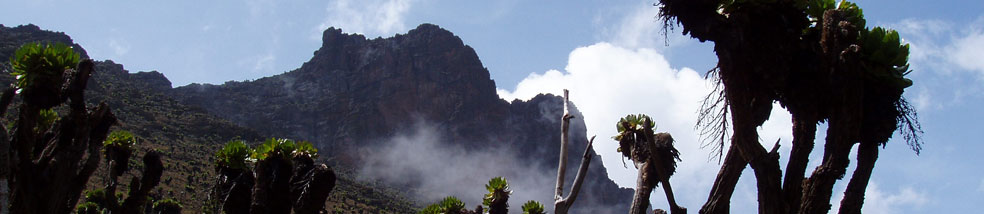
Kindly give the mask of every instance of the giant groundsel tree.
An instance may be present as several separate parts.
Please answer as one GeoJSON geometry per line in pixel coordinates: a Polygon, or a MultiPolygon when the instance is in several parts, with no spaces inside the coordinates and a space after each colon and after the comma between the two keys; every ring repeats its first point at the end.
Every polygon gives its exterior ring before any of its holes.
{"type": "Polygon", "coordinates": [[[298,142],[293,140],[271,138],[252,149],[241,140],[232,140],[216,153],[216,161],[217,181],[210,194],[211,212],[240,213],[316,213],[323,210],[327,199],[335,186],[336,176],[333,170],[324,164],[316,164],[317,151],[311,143],[304,141],[298,142]]]}
{"type": "MultiPolygon", "coordinates": [[[[861,9],[851,2],[828,0],[660,0],[657,6],[666,27],[681,26],[683,33],[703,42],[712,41],[719,61],[714,73],[720,81],[719,99],[711,99],[707,107],[716,107],[722,110],[703,110],[700,125],[726,129],[730,118],[730,146],[707,202],[700,213],[727,213],[735,185],[746,165],[754,169],[760,213],[828,213],[833,185],[846,174],[851,148],[859,144],[858,165],[841,205],[841,213],[860,213],[864,192],[877,156],[877,145],[884,145],[897,129],[917,154],[922,146],[918,136],[921,132],[914,111],[900,95],[913,82],[904,77],[908,72],[908,45],[902,44],[897,32],[880,28],[868,28],[861,9]],[[793,116],[793,141],[785,176],[779,164],[779,155],[775,147],[769,151],[760,144],[756,128],[769,118],[773,102],[780,102],[793,116]],[[806,165],[813,150],[817,125],[820,121],[828,124],[821,165],[806,178],[806,165]]],[[[723,150],[727,143],[724,129],[709,132],[717,142],[713,146],[723,150]]]]}
{"type": "Polygon", "coordinates": [[[613,137],[619,144],[618,152],[632,161],[635,167],[639,170],[636,189],[630,213],[646,213],[649,206],[649,197],[654,188],[662,184],[671,212],[675,214],[681,214],[686,213],[686,208],[680,207],[676,202],[669,180],[675,172],[680,152],[674,147],[672,136],[668,133],[655,133],[656,126],[654,121],[649,116],[640,114],[641,115],[628,115],[620,120],[617,124],[618,134],[613,137]]]}
{"type": "Polygon", "coordinates": [[[0,175],[10,189],[2,188],[0,195],[9,195],[8,201],[3,201],[0,208],[11,213],[68,213],[73,210],[89,178],[97,168],[101,159],[100,151],[111,126],[116,123],[116,119],[104,103],[94,108],[87,107],[84,98],[84,90],[93,70],[93,61],[80,59],[80,55],[69,46],[57,43],[53,44],[27,43],[16,51],[10,61],[16,80],[12,88],[5,90],[0,98],[0,116],[4,116],[16,93],[22,98],[12,128],[0,123],[0,175]],[[68,102],[67,116],[59,117],[52,109],[68,102]]]}

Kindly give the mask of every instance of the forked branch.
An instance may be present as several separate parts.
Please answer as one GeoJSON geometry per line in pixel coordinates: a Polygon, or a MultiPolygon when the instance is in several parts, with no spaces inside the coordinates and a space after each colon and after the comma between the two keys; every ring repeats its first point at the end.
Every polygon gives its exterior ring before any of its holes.
{"type": "Polygon", "coordinates": [[[565,89],[564,92],[564,114],[562,117],[562,126],[561,147],[555,196],[555,207],[554,212],[558,214],[566,214],[573,203],[576,200],[579,190],[587,172],[591,159],[590,152],[592,148],[592,144],[595,137],[594,136],[589,140],[576,176],[568,197],[564,198],[562,194],[563,192],[564,179],[566,171],[567,153],[567,146],[569,142],[569,127],[570,119],[573,118],[569,111],[570,102],[568,97],[569,91],[565,89]]]}

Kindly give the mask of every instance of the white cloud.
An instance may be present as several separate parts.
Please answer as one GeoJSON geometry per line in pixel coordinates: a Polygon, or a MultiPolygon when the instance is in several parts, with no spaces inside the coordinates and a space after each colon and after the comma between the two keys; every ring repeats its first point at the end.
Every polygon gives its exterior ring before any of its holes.
{"type": "Polygon", "coordinates": [[[984,53],[984,27],[980,27],[984,22],[984,17],[977,21],[967,25],[970,27],[956,28],[951,23],[938,20],[917,20],[909,19],[887,26],[898,30],[905,41],[910,44],[910,63],[922,69],[930,69],[934,72],[942,72],[942,74],[949,74],[954,71],[965,71],[976,72],[984,81],[984,61],[982,57],[984,53]]]}
{"type": "Polygon", "coordinates": [[[407,28],[404,22],[404,18],[411,6],[412,0],[337,0],[330,3],[326,10],[327,18],[317,27],[318,31],[318,38],[320,38],[320,32],[330,27],[342,28],[345,32],[358,33],[371,36],[386,36],[398,32],[406,31],[407,28]]]}
{"type": "Polygon", "coordinates": [[[131,47],[128,42],[127,42],[120,40],[114,39],[110,39],[108,45],[115,55],[115,57],[119,57],[127,54],[129,51],[131,47]]]}
{"type": "Polygon", "coordinates": [[[978,72],[984,77],[984,29],[977,27],[970,30],[964,37],[956,38],[948,48],[948,52],[952,54],[950,60],[957,65],[964,69],[978,72]]]}
{"type": "MultiPolygon", "coordinates": [[[[568,64],[564,71],[550,70],[543,74],[532,74],[518,84],[515,91],[499,90],[499,95],[505,99],[528,99],[540,93],[550,93],[559,94],[565,88],[571,90],[571,99],[583,114],[589,135],[599,135],[594,149],[600,154],[610,178],[623,187],[634,187],[637,172],[631,166],[627,169],[623,167],[621,157],[616,151],[617,143],[609,138],[616,133],[614,126],[618,119],[628,114],[644,113],[651,116],[658,123],[657,131],[671,133],[677,141],[675,145],[681,152],[682,161],[679,165],[677,172],[671,180],[681,204],[697,210],[704,202],[720,166],[715,162],[708,162],[708,150],[702,150],[698,141],[698,134],[694,128],[701,100],[710,90],[710,81],[703,79],[701,74],[689,68],[673,69],[665,58],[655,50],[646,48],[632,49],[621,47],[608,43],[599,43],[590,46],[577,48],[570,53],[568,64]]],[[[764,144],[770,149],[776,138],[789,139],[791,125],[788,114],[777,106],[773,113],[773,118],[760,130],[764,144]]],[[[653,197],[655,206],[665,206],[666,202],[660,190],[653,197]]],[[[754,203],[755,198],[734,197],[736,203],[754,203]]],[[[746,182],[754,182],[750,179],[742,180],[746,182]]]]}
{"type": "MultiPolygon", "coordinates": [[[[663,21],[657,18],[659,8],[651,5],[649,2],[642,2],[638,5],[633,5],[634,9],[614,23],[612,28],[604,27],[602,35],[614,45],[629,48],[653,48],[662,51],[670,47],[679,47],[689,43],[694,43],[695,41],[689,37],[677,32],[672,31],[672,26],[664,33],[664,28],[663,21]]],[[[601,19],[594,22],[601,23],[601,19]]],[[[602,17],[596,17],[597,20],[602,17]]]]}
{"type": "Polygon", "coordinates": [[[980,83],[984,82],[984,26],[984,16],[972,23],[961,24],[938,20],[925,20],[907,19],[896,23],[888,24],[887,27],[898,30],[904,41],[910,45],[910,55],[909,62],[913,71],[908,77],[914,80],[916,86],[907,90],[906,96],[913,99],[913,103],[919,111],[930,111],[941,110],[950,106],[960,105],[970,100],[974,100],[983,96],[979,91],[984,90],[984,86],[980,83]]]}
{"type": "Polygon", "coordinates": [[[922,206],[929,202],[929,198],[923,193],[918,192],[910,187],[903,187],[894,193],[885,192],[879,188],[878,183],[871,181],[866,189],[864,206],[862,208],[862,213],[872,214],[889,213],[903,213],[907,211],[911,211],[910,209],[922,206]]]}

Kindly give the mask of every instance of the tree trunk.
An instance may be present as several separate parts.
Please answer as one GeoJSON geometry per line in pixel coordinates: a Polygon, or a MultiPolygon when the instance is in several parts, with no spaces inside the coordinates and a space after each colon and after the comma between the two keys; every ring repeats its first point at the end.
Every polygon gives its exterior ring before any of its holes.
{"type": "Polygon", "coordinates": [[[842,214],[860,214],[864,199],[865,192],[876,161],[878,157],[878,143],[864,142],[859,145],[858,154],[858,165],[846,189],[844,197],[841,202],[839,213],[842,214]]]}
{"type": "Polygon", "coordinates": [[[714,183],[710,194],[707,201],[698,213],[703,214],[726,214],[730,212],[730,203],[734,190],[743,170],[746,168],[747,164],[738,153],[738,149],[732,144],[731,148],[729,148],[727,155],[714,183]]]}
{"type": "Polygon", "coordinates": [[[687,213],[687,209],[680,206],[676,203],[672,188],[670,184],[669,180],[668,178],[661,181],[665,196],[667,197],[667,200],[670,206],[671,214],[685,214],[687,213]]]}
{"type": "Polygon", "coordinates": [[[804,114],[793,114],[793,140],[791,152],[787,165],[783,188],[784,197],[789,205],[789,213],[794,213],[798,212],[803,192],[802,188],[804,175],[809,161],[809,156],[813,149],[816,131],[816,119],[796,115],[803,115],[804,114]]]}
{"type": "Polygon", "coordinates": [[[637,180],[637,185],[636,189],[630,209],[630,214],[644,214],[648,213],[650,196],[654,188],[656,183],[651,163],[647,162],[643,162],[639,168],[639,174],[637,180]]]}
{"type": "Polygon", "coordinates": [[[254,171],[256,179],[253,191],[253,199],[250,208],[250,213],[255,214],[280,213],[290,213],[292,206],[290,199],[290,179],[292,175],[292,169],[290,160],[279,156],[271,156],[257,162],[254,171]]]}
{"type": "Polygon", "coordinates": [[[735,68],[749,65],[737,62],[732,59],[730,54],[723,52],[718,52],[722,71],[721,76],[725,86],[732,114],[733,128],[732,144],[736,147],[742,158],[749,163],[755,174],[758,192],[759,214],[776,214],[785,213],[786,209],[784,202],[781,197],[781,190],[782,174],[778,160],[778,155],[769,154],[759,142],[757,129],[769,116],[772,106],[772,100],[768,97],[769,92],[757,83],[762,80],[752,77],[751,70],[739,70],[735,68]]]}
{"type": "Polygon", "coordinates": [[[835,182],[843,177],[849,164],[850,151],[854,143],[859,142],[862,118],[863,100],[863,83],[860,75],[860,71],[855,69],[858,65],[849,64],[845,62],[855,62],[857,46],[853,46],[857,38],[857,34],[846,34],[842,32],[858,32],[849,24],[843,24],[847,16],[845,12],[836,10],[827,10],[824,15],[821,39],[821,46],[825,55],[824,66],[831,77],[830,82],[838,85],[832,85],[830,104],[835,107],[830,109],[829,124],[822,165],[817,167],[813,174],[805,183],[802,201],[799,212],[805,214],[817,214],[828,213],[831,207],[830,199],[835,182]]]}

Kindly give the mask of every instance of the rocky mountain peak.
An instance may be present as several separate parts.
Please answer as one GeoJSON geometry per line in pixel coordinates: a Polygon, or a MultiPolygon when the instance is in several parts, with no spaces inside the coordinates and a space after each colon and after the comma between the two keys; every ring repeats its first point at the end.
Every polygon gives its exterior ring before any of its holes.
{"type": "MultiPolygon", "coordinates": [[[[450,147],[460,147],[468,151],[487,151],[494,148],[513,148],[520,152],[516,162],[553,172],[558,157],[559,141],[559,119],[562,113],[562,98],[552,95],[543,95],[526,102],[518,101],[510,103],[497,97],[495,84],[474,50],[451,32],[433,24],[423,24],[406,33],[387,38],[368,39],[359,34],[348,34],[337,28],[329,28],[324,31],[322,46],[300,68],[283,74],[247,82],[230,82],[216,86],[191,85],[176,88],[171,94],[182,102],[205,108],[211,113],[267,135],[312,141],[333,160],[358,166],[374,155],[370,151],[386,148],[399,135],[416,132],[421,123],[433,128],[433,140],[450,147]]],[[[586,181],[585,195],[582,209],[588,213],[622,212],[631,200],[631,191],[618,188],[613,182],[605,177],[605,170],[599,160],[589,168],[593,176],[586,181]]],[[[586,142],[583,123],[574,123],[573,142],[586,142]]],[[[582,145],[571,148],[574,154],[584,152],[582,145]]],[[[579,163],[579,155],[572,155],[570,162],[579,163]]],[[[569,170],[574,171],[577,164],[570,164],[569,170]]],[[[542,193],[550,192],[545,184],[542,193]]]]}
{"type": "Polygon", "coordinates": [[[7,27],[0,24],[0,58],[4,61],[8,60],[12,55],[13,51],[20,47],[22,44],[30,42],[41,42],[45,43],[54,42],[60,42],[72,46],[75,51],[81,55],[81,58],[89,58],[86,51],[79,45],[73,42],[73,41],[69,36],[62,32],[53,32],[40,29],[37,25],[30,24],[13,27],[7,27]]]}

